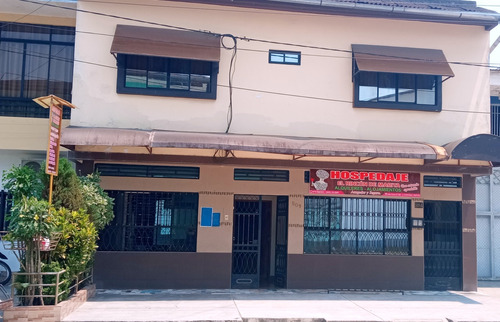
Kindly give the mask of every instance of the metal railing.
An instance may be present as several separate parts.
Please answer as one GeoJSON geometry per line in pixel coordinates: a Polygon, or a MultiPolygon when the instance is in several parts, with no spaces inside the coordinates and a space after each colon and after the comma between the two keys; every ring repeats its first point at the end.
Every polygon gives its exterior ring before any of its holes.
{"type": "MultiPolygon", "coordinates": [[[[11,289],[11,296],[15,303],[19,303],[24,298],[37,298],[41,299],[50,298],[54,298],[53,303],[47,304],[50,305],[57,305],[60,301],[60,297],[66,293],[69,296],[78,292],[84,283],[88,282],[93,283],[93,268],[89,268],[76,275],[75,279],[70,287],[61,290],[62,285],[68,281],[61,276],[67,271],[63,270],[56,272],[29,273],[19,272],[13,273],[13,280],[16,281],[22,276],[41,276],[42,280],[42,283],[36,283],[28,284],[27,286],[23,285],[23,293],[30,288],[33,289],[39,288],[40,290],[47,287],[54,287],[54,294],[43,294],[42,290],[40,294],[16,294],[17,287],[22,283],[16,282],[13,283],[11,289]],[[43,281],[44,277],[49,277],[54,275],[56,280],[52,283],[44,283],[43,281]]],[[[43,305],[47,305],[43,302],[42,300],[43,305]]]]}

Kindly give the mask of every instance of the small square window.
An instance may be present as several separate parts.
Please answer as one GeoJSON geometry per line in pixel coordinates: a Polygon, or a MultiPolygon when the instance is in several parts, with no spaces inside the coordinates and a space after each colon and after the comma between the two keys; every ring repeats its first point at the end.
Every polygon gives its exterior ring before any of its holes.
{"type": "Polygon", "coordinates": [[[269,63],[282,64],[296,65],[300,65],[301,63],[301,53],[299,52],[280,51],[274,50],[270,50],[269,53],[269,63]]]}

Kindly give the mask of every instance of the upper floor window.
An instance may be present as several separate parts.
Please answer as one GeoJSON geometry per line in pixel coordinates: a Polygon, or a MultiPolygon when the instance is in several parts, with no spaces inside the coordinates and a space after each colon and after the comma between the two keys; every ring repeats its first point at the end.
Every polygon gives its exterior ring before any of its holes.
{"type": "Polygon", "coordinates": [[[362,45],[352,45],[353,50],[354,90],[354,107],[419,110],[426,111],[440,111],[442,105],[441,92],[442,76],[454,76],[441,50],[362,45]]]}
{"type": "Polygon", "coordinates": [[[117,93],[200,98],[216,99],[217,78],[220,52],[220,41],[218,37],[201,33],[165,29],[118,25],[110,52],[117,55],[118,66],[117,93]]]}
{"type": "MultiPolygon", "coordinates": [[[[4,23],[0,29],[0,98],[2,102],[0,109],[1,115],[35,117],[46,117],[49,112],[42,109],[30,99],[53,94],[67,100],[71,100],[73,70],[75,29],[71,27],[9,23],[4,23]]],[[[65,113],[64,118],[69,117],[69,113],[65,113]]]]}
{"type": "Polygon", "coordinates": [[[301,63],[301,53],[299,52],[282,51],[276,50],[270,50],[269,53],[269,63],[281,64],[296,65],[300,65],[301,63]]]}

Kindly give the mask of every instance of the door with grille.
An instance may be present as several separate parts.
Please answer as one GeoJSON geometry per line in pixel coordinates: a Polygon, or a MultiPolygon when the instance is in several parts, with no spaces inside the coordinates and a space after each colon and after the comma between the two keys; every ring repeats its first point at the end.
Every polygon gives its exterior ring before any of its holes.
{"type": "Polygon", "coordinates": [[[287,272],[287,260],[288,218],[288,196],[278,196],[277,199],[277,208],[276,229],[276,233],[275,274],[275,286],[281,288],[286,288],[287,286],[286,282],[287,272]]]}
{"type": "Polygon", "coordinates": [[[232,288],[259,288],[260,262],[261,223],[262,205],[262,197],[258,196],[235,196],[234,204],[233,227],[232,279],[231,282],[232,288]]]}
{"type": "Polygon", "coordinates": [[[425,201],[424,206],[424,250],[425,272],[425,290],[462,290],[462,242],[461,233],[462,227],[461,220],[462,214],[460,202],[444,201],[425,201]]]}

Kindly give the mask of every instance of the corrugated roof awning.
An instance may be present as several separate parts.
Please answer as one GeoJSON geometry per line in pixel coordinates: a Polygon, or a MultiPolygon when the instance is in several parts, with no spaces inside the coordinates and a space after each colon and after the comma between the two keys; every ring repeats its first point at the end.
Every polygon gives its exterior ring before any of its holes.
{"type": "Polygon", "coordinates": [[[145,27],[126,25],[117,25],[110,52],[114,54],[126,54],[152,56],[209,61],[220,61],[220,36],[199,32],[145,27]]]}
{"type": "Polygon", "coordinates": [[[496,162],[500,162],[500,137],[495,135],[487,134],[479,134],[470,137],[449,143],[444,146],[448,154],[454,159],[477,160],[496,162]]]}
{"type": "Polygon", "coordinates": [[[286,137],[276,136],[206,133],[163,131],[154,130],[146,131],[129,129],[68,127],[63,129],[61,143],[65,146],[117,146],[144,147],[149,149],[160,148],[188,148],[244,151],[298,155],[352,157],[410,158],[414,159],[443,160],[447,158],[446,151],[441,147],[423,143],[413,142],[375,141],[317,138],[286,137]]]}
{"type": "Polygon", "coordinates": [[[358,70],[363,71],[382,72],[395,73],[412,74],[433,75],[454,77],[454,74],[450,67],[442,50],[402,47],[381,46],[369,45],[353,44],[352,47],[353,54],[358,70]]]}

